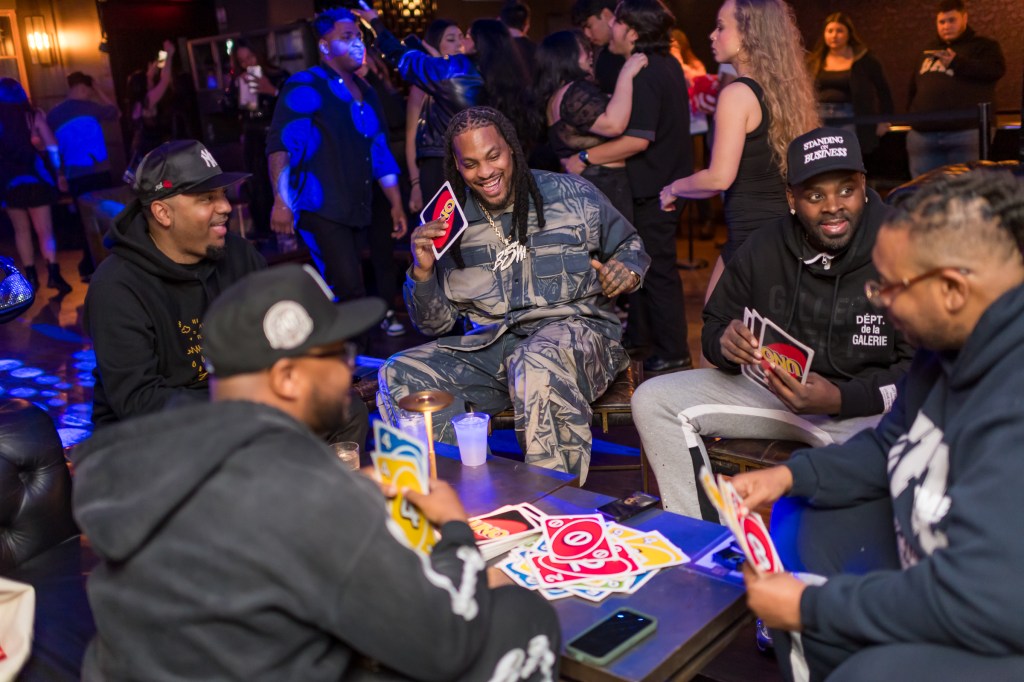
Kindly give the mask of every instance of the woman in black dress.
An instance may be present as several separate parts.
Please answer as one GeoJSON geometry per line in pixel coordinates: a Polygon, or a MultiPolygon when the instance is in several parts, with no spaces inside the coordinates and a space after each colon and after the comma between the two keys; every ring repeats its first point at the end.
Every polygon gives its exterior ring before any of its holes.
{"type": "Polygon", "coordinates": [[[67,181],[62,171],[56,139],[47,124],[44,113],[31,105],[24,90],[18,81],[10,78],[0,78],[0,203],[11,221],[15,234],[16,247],[28,280],[36,290],[39,285],[32,234],[34,229],[48,272],[47,286],[63,294],[68,293],[72,288],[61,276],[56,258],[56,250],[52,224],[51,206],[59,197],[57,186],[64,192],[68,191],[67,181]],[[51,168],[47,168],[46,161],[39,150],[45,148],[51,168]]]}
{"type": "MultiPolygon", "coordinates": [[[[604,94],[594,79],[592,54],[588,42],[579,31],[560,31],[547,36],[542,42],[537,53],[537,101],[545,103],[549,142],[559,159],[574,156],[580,152],[619,136],[625,131],[632,111],[633,78],[647,63],[647,56],[639,52],[627,59],[620,73],[612,97],[604,94]]],[[[625,217],[632,222],[633,202],[623,160],[603,165],[595,164],[589,166],[580,174],[599,188],[625,217]]]]}
{"type": "MultiPolygon", "coordinates": [[[[850,18],[842,12],[836,12],[826,18],[822,34],[807,59],[810,73],[815,80],[819,105],[819,113],[826,125],[844,125],[843,119],[853,116],[880,114],[892,114],[894,110],[893,98],[882,65],[859,37],[850,18]]],[[[887,123],[857,125],[855,129],[863,155],[867,155],[877,148],[880,137],[890,128],[887,123]]]]}

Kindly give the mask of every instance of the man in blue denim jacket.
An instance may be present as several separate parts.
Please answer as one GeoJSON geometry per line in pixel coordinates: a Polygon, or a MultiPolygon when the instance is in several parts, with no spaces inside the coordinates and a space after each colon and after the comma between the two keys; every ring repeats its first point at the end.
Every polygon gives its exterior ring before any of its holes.
{"type": "Polygon", "coordinates": [[[621,329],[612,300],[639,287],[650,261],[635,230],[593,185],[577,177],[529,170],[510,121],[494,109],[476,106],[454,116],[446,137],[446,175],[462,200],[469,226],[452,248],[436,261],[430,243],[445,230],[438,221],[419,226],[412,235],[414,262],[408,273],[404,293],[411,320],[421,332],[438,336],[451,333],[461,317],[475,329],[469,335],[449,336],[393,356],[381,367],[379,402],[384,413],[394,422],[399,399],[419,390],[444,390],[457,396],[453,405],[433,416],[436,440],[454,443],[450,418],[468,407],[493,414],[513,406],[517,436],[528,463],[587,476],[591,444],[591,402],[600,396],[629,360],[620,343],[621,329]]]}

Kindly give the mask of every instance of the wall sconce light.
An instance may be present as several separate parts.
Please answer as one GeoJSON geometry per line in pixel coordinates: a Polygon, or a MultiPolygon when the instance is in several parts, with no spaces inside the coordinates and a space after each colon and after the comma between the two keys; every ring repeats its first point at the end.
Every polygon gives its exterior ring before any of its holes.
{"type": "Polygon", "coordinates": [[[44,16],[27,16],[25,20],[26,37],[32,64],[52,65],[54,61],[54,40],[46,29],[44,16]]]}

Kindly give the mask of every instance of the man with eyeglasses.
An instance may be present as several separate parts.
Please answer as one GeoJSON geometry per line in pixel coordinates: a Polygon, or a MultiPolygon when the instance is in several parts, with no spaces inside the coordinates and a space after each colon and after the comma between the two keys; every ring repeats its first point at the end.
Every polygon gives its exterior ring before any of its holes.
{"type": "Polygon", "coordinates": [[[441,534],[429,557],[420,555],[403,542],[387,514],[381,488],[368,477],[352,472],[316,434],[338,428],[352,379],[352,339],[378,323],[385,313],[384,301],[369,298],[336,305],[326,284],[310,266],[284,265],[251,275],[226,290],[212,305],[205,323],[206,358],[211,378],[211,402],[120,424],[97,435],[76,452],[75,515],[102,561],[89,578],[89,595],[98,633],[86,652],[83,679],[364,680],[556,680],[561,631],[554,610],[542,597],[517,586],[490,587],[501,573],[486,569],[458,496],[444,481],[433,482],[429,494],[404,493],[441,534]]]}
{"type": "Polygon", "coordinates": [[[649,379],[638,388],[632,400],[634,417],[667,510],[716,522],[719,518],[696,480],[701,465],[711,468],[703,437],[788,439],[819,446],[843,441],[864,428],[874,426],[896,397],[896,384],[908,367],[912,350],[880,312],[872,308],[864,296],[864,283],[879,276],[870,258],[878,230],[890,211],[866,184],[862,156],[856,136],[843,129],[819,128],[795,139],[788,148],[788,198],[792,215],[757,231],[730,262],[704,310],[703,353],[718,369],[700,369],[649,379]],[[762,362],[759,341],[743,322],[744,308],[754,309],[815,351],[805,384],[780,366],[767,373],[771,391],[740,375],[741,366],[762,362]]]}
{"type": "Polygon", "coordinates": [[[732,481],[749,509],[781,499],[772,512],[772,531],[787,569],[824,575],[828,582],[800,580],[789,573],[747,578],[749,607],[775,631],[776,654],[790,679],[869,680],[887,679],[1024,680],[1024,586],[1018,572],[1024,561],[1024,542],[1017,519],[1020,508],[1019,482],[1024,479],[1024,403],[1021,399],[1024,368],[1024,184],[1007,172],[976,171],[954,177],[944,177],[921,187],[880,230],[873,253],[880,279],[867,285],[867,294],[918,349],[893,408],[875,429],[859,434],[842,445],[801,451],[783,466],[738,476],[732,481]],[[801,634],[798,645],[781,631],[801,634]]]}

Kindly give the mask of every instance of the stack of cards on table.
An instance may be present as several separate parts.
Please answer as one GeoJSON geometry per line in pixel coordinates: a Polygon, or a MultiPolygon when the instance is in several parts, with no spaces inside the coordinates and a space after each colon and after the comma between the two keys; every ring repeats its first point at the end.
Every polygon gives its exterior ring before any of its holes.
{"type": "Polygon", "coordinates": [[[429,491],[429,463],[426,444],[378,420],[374,422],[374,435],[377,450],[370,453],[374,468],[383,484],[393,484],[399,492],[396,496],[387,501],[387,508],[391,519],[400,529],[409,546],[415,550],[425,554],[429,553],[436,542],[436,535],[434,529],[417,507],[406,500],[402,491],[409,489],[424,493],[429,491]]]}
{"type": "Polygon", "coordinates": [[[701,483],[711,502],[716,508],[723,522],[732,532],[747,561],[758,574],[783,572],[784,568],[768,531],[759,514],[746,508],[731,482],[721,475],[716,478],[703,466],[699,475],[701,483]]]}
{"type": "Polygon", "coordinates": [[[525,540],[542,532],[541,522],[545,515],[527,502],[514,505],[507,505],[486,514],[469,519],[469,525],[473,531],[478,548],[486,561],[503,554],[525,540]]]}
{"type": "Polygon", "coordinates": [[[814,355],[813,350],[783,330],[771,320],[760,315],[756,310],[744,308],[744,324],[753,334],[758,343],[762,358],[760,363],[749,365],[742,365],[741,372],[751,380],[767,388],[770,387],[766,376],[770,363],[785,369],[802,384],[806,383],[814,355]]]}
{"type": "Polygon", "coordinates": [[[547,600],[576,596],[592,601],[600,601],[614,593],[632,594],[654,577],[659,569],[689,562],[689,557],[657,531],[645,532],[605,520],[599,513],[590,515],[544,516],[540,518],[541,533],[532,532],[526,541],[513,548],[497,566],[519,585],[540,592],[547,600]]]}

